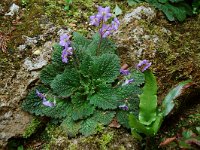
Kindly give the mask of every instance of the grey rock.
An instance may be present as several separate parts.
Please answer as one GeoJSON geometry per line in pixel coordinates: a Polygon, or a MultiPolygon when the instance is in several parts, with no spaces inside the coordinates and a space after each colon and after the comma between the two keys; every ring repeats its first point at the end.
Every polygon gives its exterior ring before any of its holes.
{"type": "Polygon", "coordinates": [[[156,13],[155,12],[151,7],[140,6],[138,7],[132,11],[132,12],[125,15],[124,19],[123,19],[126,24],[132,21],[132,19],[136,19],[139,20],[143,18],[145,18],[145,19],[150,21],[154,19],[156,17],[156,13]]]}
{"type": "Polygon", "coordinates": [[[45,46],[42,46],[33,50],[34,51],[33,53],[37,51],[37,55],[39,55],[35,58],[26,58],[23,65],[26,70],[31,71],[35,70],[40,69],[46,65],[47,65],[47,64],[51,57],[52,47],[54,43],[50,41],[48,42],[47,42],[43,45],[45,46]]]}
{"type": "Polygon", "coordinates": [[[7,16],[13,16],[13,15],[18,13],[20,7],[14,3],[13,3],[9,9],[9,12],[4,15],[7,16]]]}
{"type": "Polygon", "coordinates": [[[39,50],[42,52],[33,59],[29,58],[26,58],[25,61],[24,65],[18,70],[12,70],[7,74],[5,74],[5,78],[1,79],[0,82],[0,137],[0,149],[4,149],[6,145],[9,138],[15,137],[22,136],[29,123],[32,121],[33,117],[28,113],[23,111],[20,106],[21,105],[21,101],[26,97],[28,91],[29,85],[38,80],[39,78],[39,69],[46,65],[49,60],[51,56],[53,42],[47,42],[44,44],[45,45],[38,48],[33,49],[33,51],[39,50]]]}

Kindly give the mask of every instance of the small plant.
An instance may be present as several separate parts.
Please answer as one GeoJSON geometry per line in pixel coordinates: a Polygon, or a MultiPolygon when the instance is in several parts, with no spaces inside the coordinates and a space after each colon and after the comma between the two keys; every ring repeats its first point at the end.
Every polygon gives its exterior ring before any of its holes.
{"type": "MultiPolygon", "coordinates": [[[[189,79],[188,81],[184,81],[180,83],[174,88],[170,91],[164,99],[161,106],[159,108],[157,105],[157,84],[156,79],[152,72],[150,70],[146,70],[145,72],[144,70],[145,80],[145,84],[143,88],[143,92],[139,97],[140,101],[139,106],[139,115],[137,119],[134,114],[130,114],[129,117],[129,124],[131,128],[132,133],[134,137],[140,140],[142,140],[142,136],[138,133],[142,133],[150,137],[156,135],[160,127],[165,116],[167,116],[171,111],[174,107],[175,104],[174,104],[173,100],[177,98],[189,84],[190,83],[189,79]]],[[[148,63],[143,61],[141,64],[146,64],[148,63]]],[[[140,67],[140,65],[137,66],[140,67]]]]}
{"type": "Polygon", "coordinates": [[[120,68],[120,58],[115,54],[116,48],[115,44],[107,37],[119,28],[119,22],[117,18],[113,18],[109,7],[102,8],[104,7],[98,6],[98,13],[90,17],[90,24],[99,28],[98,32],[93,35],[92,39],[88,39],[76,32],[73,35],[72,41],[70,41],[71,37],[65,34],[60,37],[60,42],[54,46],[54,51],[52,55],[52,62],[41,71],[40,78],[43,84],[36,87],[31,90],[26,99],[22,104],[22,108],[26,111],[39,116],[47,116],[60,121],[61,123],[61,127],[66,131],[69,136],[74,136],[79,133],[80,133],[86,136],[96,133],[98,130],[99,126],[108,125],[115,117],[121,125],[129,128],[128,121],[128,115],[130,111],[135,113],[137,116],[138,110],[138,99],[137,95],[141,93],[140,85],[144,83],[144,77],[143,73],[135,69],[130,69],[120,68]]]}
{"type": "Polygon", "coordinates": [[[142,2],[146,2],[150,4],[156,8],[162,11],[166,16],[169,21],[173,21],[177,20],[179,21],[183,21],[185,20],[187,16],[192,16],[190,15],[199,13],[200,1],[198,0],[194,0],[191,2],[190,2],[186,0],[128,0],[128,4],[131,5],[135,4],[136,3],[142,2]]]}
{"type": "Polygon", "coordinates": [[[113,132],[109,132],[107,133],[102,135],[102,136],[99,140],[99,145],[100,143],[101,150],[107,150],[108,149],[107,146],[112,140],[114,136],[113,132]]]}
{"type": "Polygon", "coordinates": [[[26,0],[21,0],[21,4],[24,6],[26,6],[28,3],[28,1],[26,0]]]}
{"type": "Polygon", "coordinates": [[[41,125],[41,122],[36,118],[34,118],[30,124],[28,126],[23,134],[23,137],[26,138],[30,137],[33,133],[34,134],[41,125]]]}
{"type": "Polygon", "coordinates": [[[65,0],[65,5],[64,10],[67,11],[70,9],[70,5],[71,5],[73,1],[71,0],[65,0]]]}

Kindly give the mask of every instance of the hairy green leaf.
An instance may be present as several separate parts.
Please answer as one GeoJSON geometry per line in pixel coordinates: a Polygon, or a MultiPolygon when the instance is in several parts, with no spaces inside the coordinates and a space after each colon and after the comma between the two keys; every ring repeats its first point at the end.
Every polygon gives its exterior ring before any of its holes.
{"type": "Polygon", "coordinates": [[[152,72],[149,70],[147,70],[144,72],[145,76],[145,84],[143,88],[143,93],[139,96],[140,100],[140,103],[139,108],[140,106],[139,118],[140,122],[145,125],[150,125],[154,120],[155,122],[156,117],[157,101],[157,84],[156,79],[152,72]]]}
{"type": "Polygon", "coordinates": [[[166,4],[165,6],[169,9],[170,13],[171,11],[173,15],[178,21],[184,21],[186,18],[186,9],[185,11],[184,7],[180,7],[179,5],[179,7],[171,5],[172,4],[166,4]]]}
{"type": "Polygon", "coordinates": [[[127,85],[114,88],[110,87],[111,88],[105,88],[100,90],[100,91],[93,95],[89,97],[90,103],[100,108],[105,109],[114,109],[118,106],[124,103],[125,100],[127,100],[132,108],[129,108],[137,114],[138,112],[138,103],[139,103],[138,99],[138,95],[142,93],[142,92],[141,88],[136,85],[137,83],[136,81],[136,84],[134,82],[127,85]]]}
{"type": "Polygon", "coordinates": [[[89,118],[89,119],[86,120],[81,123],[81,127],[80,132],[81,133],[85,136],[88,136],[96,133],[98,131],[96,129],[98,125],[98,124],[99,123],[94,120],[89,118]]]}
{"type": "Polygon", "coordinates": [[[165,3],[169,0],[157,0],[161,3],[165,3]]]}
{"type": "Polygon", "coordinates": [[[139,103],[140,101],[138,96],[133,96],[135,95],[131,96],[131,97],[127,99],[129,106],[128,104],[129,108],[129,112],[130,111],[136,116],[140,115],[139,114],[139,103]]]}
{"type": "Polygon", "coordinates": [[[98,53],[101,55],[106,53],[115,54],[117,48],[114,42],[113,42],[107,38],[103,38],[101,42],[100,48],[98,53]]]}
{"type": "Polygon", "coordinates": [[[58,44],[55,44],[53,47],[54,50],[52,54],[52,63],[56,63],[61,66],[65,66],[65,65],[62,61],[62,57],[61,57],[63,49],[63,47],[58,44]]]}
{"type": "Polygon", "coordinates": [[[175,105],[173,100],[175,99],[182,94],[182,93],[185,88],[185,86],[186,86],[192,81],[188,80],[186,81],[180,82],[176,87],[171,90],[170,91],[164,99],[162,103],[162,112],[164,116],[167,116],[171,111],[174,107],[174,105],[175,105]]]}
{"type": "Polygon", "coordinates": [[[94,56],[99,55],[99,56],[103,54],[108,53],[112,54],[115,53],[116,49],[116,45],[111,41],[107,38],[104,38],[100,40],[100,35],[101,34],[97,33],[93,35],[92,42],[90,43],[85,51],[88,54],[94,56]]]}
{"type": "Polygon", "coordinates": [[[47,94],[46,99],[52,102],[54,101],[54,97],[48,96],[50,94],[48,94],[50,90],[48,88],[42,87],[36,87],[31,91],[23,102],[22,105],[23,110],[30,112],[32,114],[34,114],[40,116],[47,116],[53,118],[63,118],[67,116],[67,115],[71,110],[71,105],[65,100],[60,99],[55,97],[56,102],[56,106],[52,107],[48,107],[43,105],[42,103],[42,99],[39,98],[36,94],[36,89],[40,91],[42,93],[47,94]]]}
{"type": "Polygon", "coordinates": [[[141,88],[136,85],[137,84],[137,81],[135,85],[134,81],[133,83],[130,83],[130,84],[119,87],[116,89],[117,91],[116,93],[118,97],[118,100],[122,100],[126,98],[133,97],[135,97],[142,93],[142,92],[141,88]]]}
{"type": "Polygon", "coordinates": [[[176,3],[184,1],[185,0],[168,0],[171,1],[169,2],[176,3]]]}
{"type": "Polygon", "coordinates": [[[97,33],[93,35],[92,40],[91,42],[85,50],[85,53],[89,55],[93,56],[97,55],[97,49],[99,49],[100,36],[99,33],[97,33]]]}
{"type": "Polygon", "coordinates": [[[120,62],[118,56],[114,54],[104,54],[99,57],[94,57],[94,62],[92,66],[91,67],[92,79],[98,80],[97,79],[103,80],[107,82],[112,82],[116,79],[119,74],[120,66],[120,62]]]}
{"type": "Polygon", "coordinates": [[[145,79],[144,74],[140,71],[136,70],[132,70],[131,72],[130,79],[133,78],[134,80],[133,84],[138,86],[142,86],[140,85],[144,84],[145,79]]]}
{"type": "Polygon", "coordinates": [[[91,113],[92,115],[95,109],[95,107],[88,103],[90,102],[86,101],[78,104],[74,104],[73,107],[72,116],[73,120],[76,120],[74,121],[85,118],[91,115],[91,113]]]}
{"type": "Polygon", "coordinates": [[[84,37],[84,36],[77,32],[74,32],[73,35],[73,40],[78,46],[79,44],[79,47],[83,50],[88,46],[91,41],[84,37]]]}
{"type": "Polygon", "coordinates": [[[66,134],[70,137],[74,137],[78,134],[81,127],[81,122],[77,122],[73,121],[71,117],[70,116],[66,118],[61,124],[62,129],[66,132],[68,133],[66,134]]]}
{"type": "Polygon", "coordinates": [[[71,95],[71,100],[72,104],[79,104],[84,102],[85,100],[86,102],[87,97],[81,93],[77,91],[75,94],[71,95]]]}
{"type": "Polygon", "coordinates": [[[95,81],[99,80],[107,82],[113,82],[115,78],[116,79],[119,74],[119,69],[120,67],[119,62],[119,58],[114,54],[104,54],[98,57],[92,57],[88,55],[84,58],[81,65],[80,66],[81,72],[84,76],[85,77],[89,77],[95,81]]]}
{"type": "Polygon", "coordinates": [[[51,83],[51,87],[56,94],[63,97],[67,97],[69,96],[75,91],[79,88],[80,81],[79,77],[79,73],[74,69],[65,69],[64,73],[62,74],[57,75],[51,83]]]}
{"type": "Polygon", "coordinates": [[[92,61],[94,61],[90,55],[85,55],[85,57],[83,59],[81,64],[80,65],[80,70],[84,77],[90,77],[92,73],[91,66],[92,66],[94,62],[92,61]]]}
{"type": "Polygon", "coordinates": [[[117,108],[119,102],[117,101],[118,99],[117,94],[114,92],[117,92],[111,89],[106,89],[104,90],[103,90],[98,93],[93,95],[94,96],[89,97],[90,103],[94,105],[95,106],[96,106],[105,110],[108,109],[113,109],[117,108]]]}
{"type": "Polygon", "coordinates": [[[74,32],[73,35],[73,42],[71,42],[71,44],[74,50],[75,50],[76,56],[77,56],[80,61],[84,56],[83,54],[84,54],[88,46],[91,42],[92,41],[86,38],[82,35],[76,32],[74,32]]]}
{"type": "Polygon", "coordinates": [[[121,110],[117,113],[117,115],[116,116],[119,123],[123,126],[127,128],[130,128],[129,124],[128,119],[129,112],[121,110]]]}
{"type": "Polygon", "coordinates": [[[59,74],[61,74],[64,70],[65,69],[58,64],[56,63],[52,63],[54,64],[50,64],[44,67],[40,73],[40,77],[41,81],[45,84],[50,84],[55,77],[59,74]]]}
{"type": "Polygon", "coordinates": [[[95,111],[93,116],[90,118],[92,119],[100,123],[100,124],[107,125],[110,123],[115,115],[115,112],[113,111],[95,111]]]}
{"type": "Polygon", "coordinates": [[[94,134],[98,131],[96,129],[99,124],[108,125],[112,120],[115,114],[115,112],[109,111],[95,111],[93,116],[92,116],[86,120],[81,123],[81,127],[80,132],[81,133],[86,136],[88,136],[92,134],[94,134]]]}

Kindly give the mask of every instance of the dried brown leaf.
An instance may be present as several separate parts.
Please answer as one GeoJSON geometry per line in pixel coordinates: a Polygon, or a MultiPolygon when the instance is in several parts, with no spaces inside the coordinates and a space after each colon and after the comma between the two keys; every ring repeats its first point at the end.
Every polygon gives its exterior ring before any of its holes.
{"type": "Polygon", "coordinates": [[[163,147],[167,145],[176,140],[176,137],[170,137],[172,138],[168,138],[164,140],[164,141],[159,144],[159,147],[163,147]]]}
{"type": "Polygon", "coordinates": [[[109,127],[118,128],[119,128],[122,126],[118,123],[117,119],[113,119],[111,123],[110,122],[109,127]]]}

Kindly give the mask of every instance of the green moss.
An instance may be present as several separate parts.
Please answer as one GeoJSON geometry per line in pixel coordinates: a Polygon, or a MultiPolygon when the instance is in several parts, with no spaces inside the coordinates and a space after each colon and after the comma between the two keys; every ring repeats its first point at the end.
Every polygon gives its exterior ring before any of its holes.
{"type": "Polygon", "coordinates": [[[67,150],[67,146],[68,147],[70,143],[68,139],[67,135],[61,128],[56,126],[57,125],[48,124],[46,128],[44,133],[43,134],[43,138],[46,142],[45,146],[44,146],[46,150],[55,149],[55,150],[60,149],[67,150]]]}
{"type": "Polygon", "coordinates": [[[25,138],[28,138],[37,131],[38,128],[40,127],[41,123],[37,118],[34,118],[28,126],[23,134],[24,139],[25,138]]]}
{"type": "Polygon", "coordinates": [[[113,132],[109,132],[107,133],[102,135],[102,136],[99,141],[100,146],[101,150],[107,150],[107,145],[112,141],[114,133],[113,135],[113,132]]]}
{"type": "Polygon", "coordinates": [[[47,133],[49,138],[46,140],[46,144],[44,149],[49,150],[49,149],[53,149],[58,150],[56,149],[77,150],[84,150],[89,149],[94,150],[92,149],[108,150],[106,149],[112,150],[117,149],[122,150],[126,149],[127,150],[131,150],[135,148],[139,148],[137,143],[133,138],[131,135],[126,133],[128,131],[121,129],[106,129],[102,131],[102,132],[92,136],[87,137],[79,136],[78,136],[74,139],[68,139],[67,135],[63,132],[61,128],[56,126],[48,125],[47,129],[46,127],[46,131],[47,133]],[[112,146],[115,145],[114,147],[112,146]]]}

